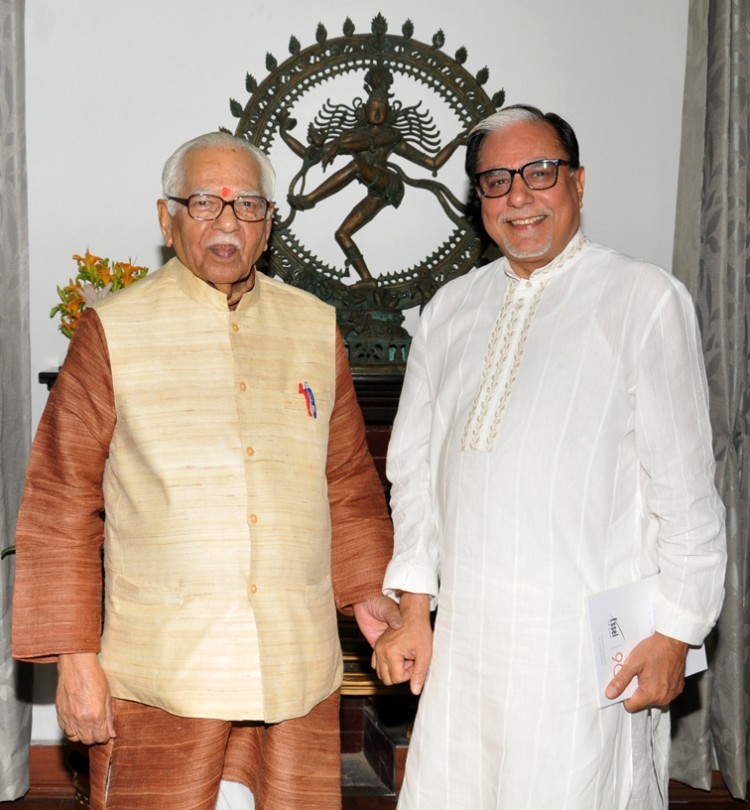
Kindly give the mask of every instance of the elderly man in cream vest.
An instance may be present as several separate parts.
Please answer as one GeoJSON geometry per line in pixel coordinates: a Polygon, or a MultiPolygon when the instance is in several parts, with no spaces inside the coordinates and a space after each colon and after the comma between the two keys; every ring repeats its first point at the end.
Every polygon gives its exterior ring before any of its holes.
{"type": "Polygon", "coordinates": [[[254,265],[266,248],[272,223],[274,174],[268,158],[250,143],[218,132],[184,143],[166,163],[158,209],[162,232],[177,257],[144,279],[85,312],[46,408],[34,444],[17,531],[18,562],[12,648],[16,658],[58,664],[57,713],[68,739],[90,744],[92,809],[125,810],[140,808],[212,810],[222,779],[253,793],[257,808],[340,808],[338,689],[343,675],[335,609],[353,612],[369,641],[401,621],[396,604],[381,595],[380,584],[391,550],[391,530],[381,487],[369,453],[334,309],[308,294],[257,273],[254,265]]]}

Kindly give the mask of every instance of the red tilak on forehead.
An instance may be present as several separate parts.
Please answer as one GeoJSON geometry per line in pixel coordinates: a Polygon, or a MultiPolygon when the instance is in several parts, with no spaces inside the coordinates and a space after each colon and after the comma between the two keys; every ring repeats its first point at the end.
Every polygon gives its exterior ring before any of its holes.
{"type": "Polygon", "coordinates": [[[221,195],[223,198],[227,198],[231,195],[231,191],[230,189],[226,187],[222,187],[221,191],[221,195]]]}

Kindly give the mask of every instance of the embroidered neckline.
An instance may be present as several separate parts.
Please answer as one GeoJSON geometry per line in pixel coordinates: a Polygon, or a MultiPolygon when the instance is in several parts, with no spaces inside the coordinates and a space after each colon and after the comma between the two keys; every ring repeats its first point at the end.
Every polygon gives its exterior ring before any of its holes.
{"type": "Polygon", "coordinates": [[[562,252],[546,265],[532,272],[529,278],[525,279],[517,275],[506,258],[504,270],[505,275],[517,282],[526,282],[534,284],[538,284],[549,279],[551,275],[556,275],[572,267],[573,261],[589,242],[586,236],[579,229],[562,252]]]}
{"type": "Polygon", "coordinates": [[[580,229],[560,255],[526,279],[519,277],[512,269],[506,258],[504,271],[511,281],[507,287],[502,305],[485,352],[480,385],[472,403],[464,428],[461,445],[462,451],[490,452],[493,448],[514,387],[525,349],[531,324],[547,284],[555,277],[571,267],[588,242],[580,229]]]}
{"type": "Polygon", "coordinates": [[[537,286],[532,297],[518,295],[518,284],[510,284],[507,289],[501,310],[497,318],[485,353],[481,382],[465,424],[461,446],[462,451],[472,450],[490,452],[494,445],[517,375],[524,352],[530,327],[548,280],[544,279],[537,286]]]}

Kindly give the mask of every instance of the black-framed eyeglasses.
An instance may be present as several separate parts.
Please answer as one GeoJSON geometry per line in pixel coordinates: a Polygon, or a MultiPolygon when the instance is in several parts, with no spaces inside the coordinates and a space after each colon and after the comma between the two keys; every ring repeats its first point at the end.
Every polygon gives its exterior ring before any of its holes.
{"type": "Polygon", "coordinates": [[[558,179],[559,166],[571,166],[571,161],[560,159],[542,159],[530,162],[517,169],[499,168],[484,171],[475,175],[474,180],[477,188],[481,195],[488,198],[496,198],[504,196],[510,192],[515,175],[520,175],[527,187],[532,190],[544,190],[554,187],[558,179]]]}
{"type": "Polygon", "coordinates": [[[185,205],[189,216],[195,220],[202,221],[213,221],[220,217],[226,206],[231,206],[237,219],[246,222],[256,222],[265,219],[271,203],[263,197],[254,195],[239,196],[231,200],[225,200],[217,195],[198,193],[186,198],[167,196],[167,199],[185,205]]]}

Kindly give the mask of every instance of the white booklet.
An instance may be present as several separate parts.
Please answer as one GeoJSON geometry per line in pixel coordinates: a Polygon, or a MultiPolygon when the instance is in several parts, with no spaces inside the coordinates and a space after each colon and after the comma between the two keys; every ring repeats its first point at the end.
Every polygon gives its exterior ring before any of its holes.
{"type": "MultiPolygon", "coordinates": [[[[637,687],[637,678],[633,679],[622,695],[613,701],[605,697],[605,689],[637,643],[653,634],[655,630],[655,603],[659,573],[623,586],[586,597],[596,671],[597,697],[600,708],[622,701],[634,694],[637,687]]],[[[707,667],[705,647],[689,648],[686,664],[685,676],[704,671],[707,667]]]]}

